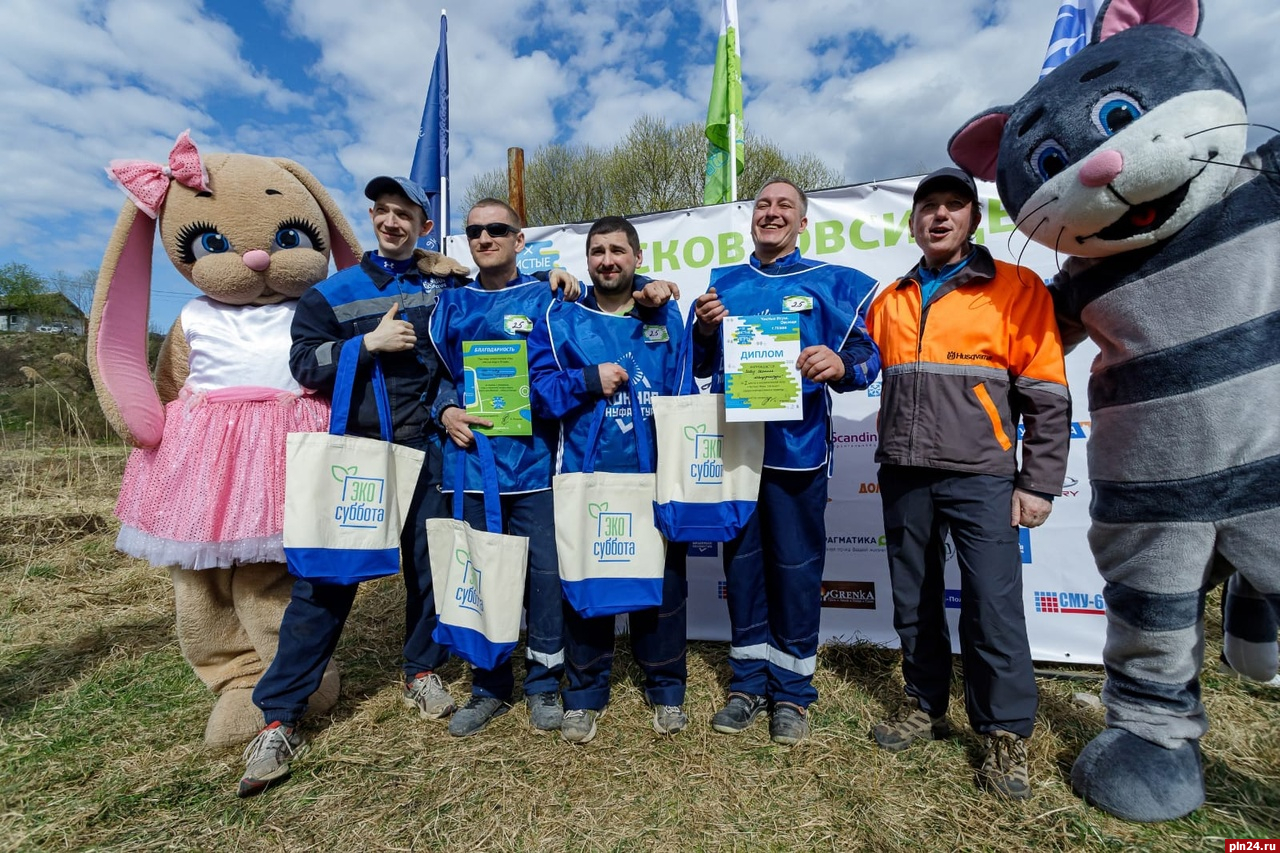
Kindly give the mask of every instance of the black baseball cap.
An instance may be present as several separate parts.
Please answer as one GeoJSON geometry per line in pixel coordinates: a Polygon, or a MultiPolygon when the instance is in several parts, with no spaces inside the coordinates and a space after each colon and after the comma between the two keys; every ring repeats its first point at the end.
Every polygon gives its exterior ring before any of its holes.
{"type": "Polygon", "coordinates": [[[948,188],[961,190],[972,199],[977,199],[977,192],[973,177],[963,170],[955,167],[945,167],[934,171],[920,181],[913,195],[913,206],[923,195],[942,189],[948,188]]]}

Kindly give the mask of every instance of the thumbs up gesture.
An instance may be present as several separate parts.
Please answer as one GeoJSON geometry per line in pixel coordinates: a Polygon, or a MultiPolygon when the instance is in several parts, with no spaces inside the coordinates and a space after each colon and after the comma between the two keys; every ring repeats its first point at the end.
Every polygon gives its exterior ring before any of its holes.
{"type": "Polygon", "coordinates": [[[396,315],[401,307],[397,301],[389,309],[375,329],[364,336],[364,348],[372,354],[382,352],[399,352],[411,349],[416,345],[416,335],[412,324],[404,320],[397,319],[396,315]]]}

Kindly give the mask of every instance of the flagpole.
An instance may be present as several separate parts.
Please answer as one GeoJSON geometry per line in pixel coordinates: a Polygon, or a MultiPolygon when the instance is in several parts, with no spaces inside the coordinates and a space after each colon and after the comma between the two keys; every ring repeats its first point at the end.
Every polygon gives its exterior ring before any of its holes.
{"type": "Polygon", "coordinates": [[[729,120],[729,144],[730,142],[729,155],[730,195],[729,202],[736,202],[738,186],[736,167],[736,117],[734,113],[730,111],[729,120]]]}
{"type": "MultiPolygon", "coordinates": [[[[447,168],[442,168],[440,178],[440,217],[442,221],[440,225],[440,235],[439,239],[441,252],[445,252],[445,241],[449,235],[449,201],[447,168]]],[[[441,12],[442,26],[442,33],[447,26],[447,10],[442,8],[441,12]]],[[[445,148],[447,149],[447,140],[445,148]]]]}

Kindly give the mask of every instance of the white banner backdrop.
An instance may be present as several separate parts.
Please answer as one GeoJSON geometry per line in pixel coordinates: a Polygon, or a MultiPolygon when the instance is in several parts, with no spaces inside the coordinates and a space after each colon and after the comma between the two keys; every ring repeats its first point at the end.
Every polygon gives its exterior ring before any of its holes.
{"type": "MultiPolygon", "coordinates": [[[[1102,584],[1087,546],[1089,492],[1084,444],[1089,432],[1086,390],[1089,367],[1097,349],[1088,341],[1067,357],[1067,370],[1075,407],[1067,480],[1048,523],[1034,530],[1021,529],[1025,608],[1033,657],[1042,661],[1100,663],[1105,627],[1102,584]]],[[[875,448],[879,385],[834,397],[835,464],[827,511],[827,558],[824,576],[821,640],[864,640],[896,647],[881,508],[876,485],[875,448]]],[[[807,258],[855,267],[885,284],[909,270],[920,257],[907,227],[912,194],[919,178],[904,178],[812,193],[800,249],[807,258]]],[[[750,251],[750,201],[633,217],[643,247],[643,274],[678,283],[685,313],[694,298],[706,290],[711,268],[746,262],[750,251]]],[[[689,635],[691,639],[728,640],[729,629],[719,545],[694,543],[689,557],[689,635]]],[[[1021,263],[1047,279],[1057,270],[1054,254],[1018,233],[990,184],[979,184],[984,222],[975,238],[998,258],[1021,263]]],[[[525,229],[527,246],[519,261],[523,272],[562,267],[586,281],[585,241],[590,222],[525,229]]],[[[947,599],[954,649],[958,652],[959,573],[948,541],[947,599]]],[[[449,237],[445,251],[465,264],[471,263],[465,237],[449,237]]]]}

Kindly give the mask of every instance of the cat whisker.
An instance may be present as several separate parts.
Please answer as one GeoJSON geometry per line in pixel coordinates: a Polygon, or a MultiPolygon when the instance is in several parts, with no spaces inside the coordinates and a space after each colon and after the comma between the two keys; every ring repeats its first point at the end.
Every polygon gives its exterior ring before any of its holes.
{"type": "Polygon", "coordinates": [[[1266,129],[1280,134],[1280,129],[1265,124],[1254,122],[1238,122],[1223,124],[1199,130],[1183,136],[1188,139],[1200,134],[1214,131],[1220,129],[1231,127],[1256,127],[1266,129]]]}
{"type": "Polygon", "coordinates": [[[1280,171],[1269,169],[1250,166],[1239,163],[1232,164],[1213,159],[1193,157],[1188,158],[1195,162],[1218,165],[1234,169],[1238,169],[1272,175],[1280,175],[1280,171]]]}
{"type": "MultiPolygon", "coordinates": [[[[1015,229],[1011,232],[1007,242],[1006,250],[1012,254],[1012,239],[1021,229],[1021,224],[1047,206],[1059,200],[1059,197],[1054,196],[1030,211],[1024,213],[1019,219],[1015,221],[1015,229]]],[[[1041,226],[1037,225],[1037,229],[1041,226]]],[[[1041,225],[1044,224],[1042,220],[1041,225]]]]}

